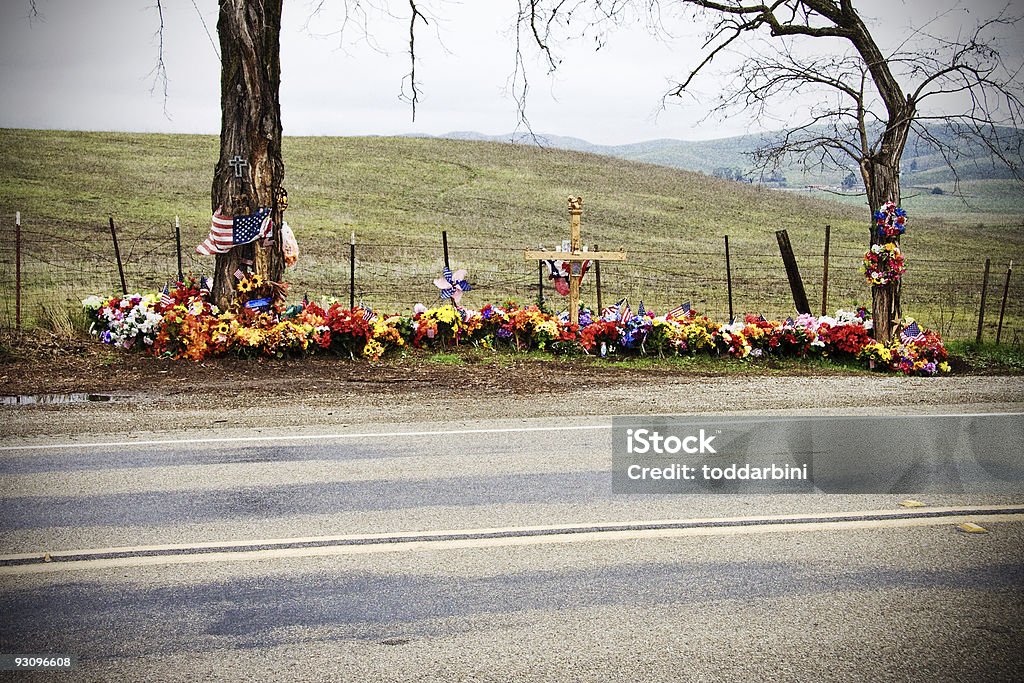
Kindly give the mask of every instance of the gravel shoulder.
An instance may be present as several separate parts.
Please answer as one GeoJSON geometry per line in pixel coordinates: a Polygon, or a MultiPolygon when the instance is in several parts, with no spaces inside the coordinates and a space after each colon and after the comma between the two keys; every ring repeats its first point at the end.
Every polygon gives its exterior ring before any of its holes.
{"type": "Polygon", "coordinates": [[[498,354],[448,362],[416,357],[378,363],[318,357],[294,360],[220,360],[199,364],[169,361],[115,351],[88,340],[65,342],[49,348],[46,344],[5,357],[0,364],[0,394],[38,394],[99,393],[113,397],[112,401],[0,407],[0,436],[3,440],[68,435],[141,438],[145,435],[172,432],[233,431],[343,428],[351,425],[453,422],[463,420],[510,420],[547,417],[728,412],[878,413],[1024,411],[1024,376],[963,375],[938,378],[911,378],[815,368],[722,365],[721,371],[702,366],[691,370],[659,365],[613,366],[594,364],[591,359],[547,360],[498,354]]]}

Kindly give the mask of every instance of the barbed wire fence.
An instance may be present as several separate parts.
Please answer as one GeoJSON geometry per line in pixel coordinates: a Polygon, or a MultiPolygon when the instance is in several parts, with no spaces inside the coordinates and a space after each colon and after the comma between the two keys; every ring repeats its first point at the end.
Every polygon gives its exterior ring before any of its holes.
{"type": "MultiPolygon", "coordinates": [[[[166,226],[117,225],[121,268],[119,270],[109,227],[74,228],[58,223],[39,223],[26,219],[20,229],[9,219],[0,224],[0,330],[29,329],[49,326],[61,312],[76,311],[85,296],[121,293],[121,271],[128,293],[156,292],[179,277],[179,249],[171,222],[166,226]]],[[[601,303],[605,306],[627,298],[635,312],[641,300],[649,310],[663,312],[686,302],[719,321],[751,313],[777,319],[796,314],[789,282],[775,239],[734,239],[730,244],[730,268],[727,272],[724,242],[720,251],[706,246],[674,256],[626,247],[628,261],[601,263],[601,303]]],[[[306,246],[297,265],[286,272],[290,299],[353,301],[382,312],[409,313],[417,302],[429,305],[439,302],[439,291],[432,281],[441,275],[444,259],[439,231],[437,242],[384,240],[357,241],[354,268],[355,289],[349,289],[352,264],[348,239],[317,239],[315,249],[306,246]]],[[[951,339],[975,339],[981,305],[985,258],[914,258],[911,252],[903,281],[902,298],[904,313],[951,339]]],[[[540,263],[523,259],[523,248],[534,248],[496,230],[487,233],[494,246],[450,244],[451,268],[467,268],[473,289],[462,302],[471,308],[512,299],[525,303],[543,302],[551,309],[562,310],[567,299],[557,294],[540,263]]],[[[983,340],[1019,345],[1024,339],[1024,282],[1011,276],[1004,291],[1010,258],[992,258],[985,304],[983,340]]],[[[841,247],[830,250],[827,312],[869,304],[871,294],[859,270],[863,250],[841,247]]],[[[796,242],[794,250],[813,313],[820,314],[824,264],[822,249],[796,242]]],[[[197,255],[187,241],[180,250],[181,271],[186,274],[212,273],[213,259],[197,255]]],[[[597,270],[593,265],[583,280],[583,303],[597,309],[597,270]]]]}

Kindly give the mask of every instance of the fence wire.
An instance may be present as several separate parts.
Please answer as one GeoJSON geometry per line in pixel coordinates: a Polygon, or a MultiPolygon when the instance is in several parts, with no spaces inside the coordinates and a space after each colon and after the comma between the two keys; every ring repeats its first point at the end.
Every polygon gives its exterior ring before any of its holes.
{"type": "MultiPolygon", "coordinates": [[[[15,227],[7,222],[0,230],[0,328],[15,328],[19,296],[22,329],[48,325],[55,311],[76,309],[85,296],[119,293],[122,287],[109,228],[98,228],[67,234],[66,226],[25,224],[20,235],[20,287],[15,227]]],[[[602,305],[627,299],[635,311],[642,300],[646,308],[662,312],[685,302],[717,319],[726,320],[730,315],[729,285],[724,246],[720,251],[705,247],[673,256],[641,251],[629,254],[627,262],[603,262],[600,267],[602,305]]],[[[432,281],[440,275],[444,264],[440,237],[435,243],[367,240],[356,245],[354,301],[381,311],[409,312],[417,302],[429,305],[439,300],[439,291],[432,281]]],[[[950,339],[974,339],[981,303],[984,258],[917,259],[910,252],[902,287],[903,312],[950,339]]],[[[494,232],[495,246],[450,246],[451,268],[466,268],[473,290],[462,301],[470,307],[513,299],[523,302],[543,301],[552,309],[563,309],[567,300],[556,293],[538,261],[525,261],[522,249],[537,247],[494,232]]],[[[794,305],[784,265],[773,237],[730,241],[732,316],[754,313],[779,318],[794,314],[794,305]]],[[[117,227],[125,282],[128,292],[156,291],[177,278],[179,257],[172,228],[128,225],[117,227]]],[[[304,250],[297,265],[286,272],[291,298],[334,299],[348,304],[351,263],[347,241],[320,240],[316,250],[304,250]]],[[[830,253],[827,311],[869,304],[871,294],[859,270],[862,250],[840,247],[830,253]]],[[[1024,282],[1019,275],[1010,279],[1001,332],[1003,343],[1020,344],[1024,336],[1024,282]]],[[[984,339],[994,341],[999,323],[1008,258],[993,259],[984,312],[984,339]]],[[[795,253],[812,312],[821,313],[823,253],[794,244],[795,253]]],[[[213,259],[196,254],[187,239],[180,255],[184,274],[212,274],[213,259]]],[[[597,308],[597,271],[593,265],[582,282],[583,303],[597,308]]]]}

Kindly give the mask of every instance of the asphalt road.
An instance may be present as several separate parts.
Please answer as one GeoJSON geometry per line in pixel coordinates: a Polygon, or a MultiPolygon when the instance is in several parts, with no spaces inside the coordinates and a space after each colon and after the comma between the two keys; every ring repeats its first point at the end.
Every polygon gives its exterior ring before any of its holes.
{"type": "Polygon", "coordinates": [[[615,495],[611,490],[609,418],[399,424],[373,431],[365,426],[323,434],[167,433],[140,443],[7,442],[0,451],[0,653],[69,653],[80,659],[72,674],[18,673],[19,678],[86,680],[624,680],[1019,680],[1024,674],[1024,514],[1024,494],[1012,487],[1000,494],[922,492],[923,512],[975,506],[985,510],[903,520],[896,495],[615,495]],[[963,534],[955,525],[970,518],[979,521],[989,533],[963,534]]]}

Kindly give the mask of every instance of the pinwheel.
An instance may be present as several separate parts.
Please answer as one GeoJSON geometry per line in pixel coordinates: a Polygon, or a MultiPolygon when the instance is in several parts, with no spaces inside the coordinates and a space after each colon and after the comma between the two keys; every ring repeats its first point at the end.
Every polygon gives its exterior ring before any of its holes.
{"type": "Polygon", "coordinates": [[[446,265],[443,272],[443,276],[434,280],[433,283],[441,290],[440,294],[442,299],[446,300],[451,299],[456,306],[458,305],[464,292],[470,291],[472,287],[465,279],[468,273],[465,269],[459,269],[453,273],[446,265]]]}

